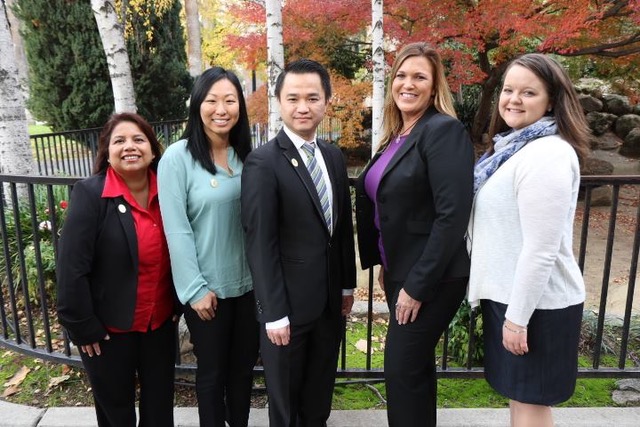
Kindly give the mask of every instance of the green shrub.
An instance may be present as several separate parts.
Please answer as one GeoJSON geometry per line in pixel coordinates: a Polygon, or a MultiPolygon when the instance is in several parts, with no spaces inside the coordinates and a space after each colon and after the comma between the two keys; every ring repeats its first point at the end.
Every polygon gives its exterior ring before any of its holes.
{"type": "Polygon", "coordinates": [[[34,202],[36,218],[32,221],[30,204],[27,199],[18,200],[18,212],[17,219],[13,207],[4,207],[6,234],[0,235],[0,246],[4,247],[5,241],[8,249],[9,259],[5,259],[4,250],[0,252],[0,275],[3,285],[9,285],[9,274],[13,280],[14,289],[18,294],[23,288],[23,284],[26,284],[29,302],[36,305],[40,304],[40,280],[38,262],[39,254],[42,278],[45,293],[44,298],[55,298],[55,262],[54,231],[58,234],[63,224],[68,196],[67,188],[63,186],[52,187],[50,194],[46,186],[35,185],[34,190],[34,202]],[[24,264],[24,278],[21,260],[24,264]],[[20,231],[20,242],[18,238],[18,231],[20,231]]]}
{"type": "MultiPolygon", "coordinates": [[[[448,334],[449,338],[448,347],[448,352],[454,363],[461,366],[466,365],[469,355],[469,327],[471,320],[472,309],[466,299],[459,309],[449,327],[448,334]]],[[[481,366],[483,361],[483,327],[482,316],[478,307],[475,312],[473,335],[474,343],[474,349],[471,355],[471,361],[473,366],[481,366]]]]}

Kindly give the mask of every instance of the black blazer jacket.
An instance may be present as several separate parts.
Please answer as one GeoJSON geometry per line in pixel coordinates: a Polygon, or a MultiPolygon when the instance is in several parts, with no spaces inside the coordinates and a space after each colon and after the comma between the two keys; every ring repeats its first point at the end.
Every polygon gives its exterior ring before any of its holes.
{"type": "Polygon", "coordinates": [[[343,156],[339,149],[321,140],[316,141],[327,167],[333,193],[333,234],[328,233],[316,189],[305,165],[296,148],[282,129],[274,139],[250,153],[245,162],[242,175],[242,192],[241,196],[242,222],[246,237],[246,251],[254,283],[258,320],[262,323],[276,321],[288,315],[291,325],[308,323],[318,318],[327,306],[334,313],[341,313],[342,289],[355,288],[355,264],[352,210],[347,172],[343,156]]]}
{"type": "Polygon", "coordinates": [[[130,205],[122,198],[101,198],[105,183],[105,174],[99,174],[78,182],[74,187],[58,247],[57,270],[57,308],[59,321],[66,329],[72,341],[78,346],[101,341],[107,333],[105,325],[124,330],[129,329],[133,322],[137,294],[138,274],[138,254],[137,237],[130,205]]]}
{"type": "MultiPolygon", "coordinates": [[[[470,264],[464,241],[464,237],[470,214],[473,196],[473,172],[474,156],[472,144],[462,123],[451,117],[440,113],[432,107],[426,111],[385,169],[377,193],[377,199],[381,231],[389,276],[392,281],[402,283],[405,290],[412,298],[427,301],[434,297],[440,282],[447,279],[468,277],[470,264]]],[[[374,224],[374,205],[364,191],[364,177],[381,154],[376,154],[356,181],[356,210],[359,251],[362,268],[368,268],[381,263],[378,247],[378,232],[374,224]]]]}

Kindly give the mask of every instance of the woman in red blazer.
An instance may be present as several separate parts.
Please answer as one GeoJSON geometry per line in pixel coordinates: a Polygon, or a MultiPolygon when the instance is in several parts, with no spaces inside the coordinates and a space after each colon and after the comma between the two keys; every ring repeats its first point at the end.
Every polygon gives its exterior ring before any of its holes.
{"type": "Polygon", "coordinates": [[[79,347],[82,360],[91,384],[99,426],[132,427],[136,425],[135,401],[137,376],[140,399],[140,426],[173,426],[173,410],[175,347],[175,330],[174,323],[177,306],[171,278],[167,245],[164,237],[158,201],[155,170],[161,154],[161,147],[148,123],[139,115],[124,113],[112,116],[102,129],[93,176],[76,184],[72,193],[66,220],[59,243],[57,271],[58,299],[57,307],[59,320],[75,345],[79,347]]]}

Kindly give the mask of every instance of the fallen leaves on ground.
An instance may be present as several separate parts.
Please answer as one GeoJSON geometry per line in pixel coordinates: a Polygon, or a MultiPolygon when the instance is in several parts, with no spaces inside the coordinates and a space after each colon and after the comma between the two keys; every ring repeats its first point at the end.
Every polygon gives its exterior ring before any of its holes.
{"type": "Polygon", "coordinates": [[[48,385],[48,389],[54,388],[54,387],[58,386],[71,378],[70,375],[64,375],[50,378],[48,385]]]}
{"type": "Polygon", "coordinates": [[[1,397],[7,397],[15,394],[20,391],[19,385],[24,381],[31,369],[23,365],[14,376],[8,381],[4,385],[5,389],[1,397]]]}

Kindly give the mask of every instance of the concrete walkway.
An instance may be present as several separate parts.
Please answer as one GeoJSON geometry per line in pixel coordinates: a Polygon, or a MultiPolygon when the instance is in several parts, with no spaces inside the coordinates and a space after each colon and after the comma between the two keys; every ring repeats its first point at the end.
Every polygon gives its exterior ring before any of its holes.
{"type": "MultiPolygon", "coordinates": [[[[97,427],[94,410],[90,407],[62,407],[43,409],[10,403],[0,400],[0,427],[97,427]]],[[[633,408],[554,408],[555,427],[640,427],[640,407],[633,408]]],[[[508,409],[439,409],[438,414],[438,427],[509,427],[508,409]]],[[[356,411],[333,411],[328,424],[332,427],[387,427],[386,414],[384,410],[358,410],[356,411]]],[[[197,408],[175,408],[175,427],[198,427],[197,408]]],[[[267,409],[251,409],[249,427],[268,427],[267,409]]]]}

